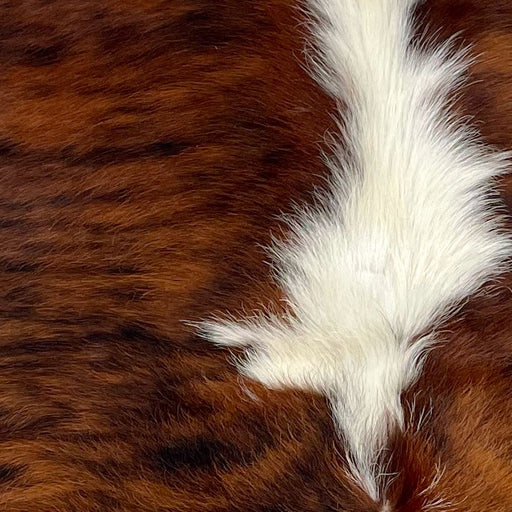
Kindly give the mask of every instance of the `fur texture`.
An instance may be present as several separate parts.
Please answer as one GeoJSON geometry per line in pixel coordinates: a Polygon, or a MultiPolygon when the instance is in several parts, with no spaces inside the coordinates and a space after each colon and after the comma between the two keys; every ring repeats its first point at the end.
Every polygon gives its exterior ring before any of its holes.
{"type": "MultiPolygon", "coordinates": [[[[309,19],[294,0],[0,0],[0,493],[0,510],[10,512],[378,512],[380,508],[347,473],[347,447],[337,434],[329,405],[321,394],[297,389],[274,390],[239,374],[229,361],[231,350],[242,357],[244,349],[220,349],[201,340],[183,320],[197,321],[227,311],[235,318],[253,315],[264,305],[276,313],[286,313],[282,293],[271,278],[262,248],[289,231],[279,213],[292,214],[293,204],[313,204],[312,191],[329,179],[320,153],[332,154],[324,134],[340,132],[331,116],[339,107],[305,70],[304,45],[312,41],[309,19]]],[[[510,387],[512,375],[512,279],[507,274],[494,294],[473,295],[438,331],[439,347],[430,352],[417,379],[401,396],[404,429],[391,431],[385,458],[391,478],[385,494],[392,512],[510,512],[512,508],[512,448],[510,387]]],[[[468,85],[458,92],[454,109],[479,129],[485,142],[506,151],[512,147],[512,5],[509,0],[426,0],[416,6],[412,15],[413,42],[426,35],[433,50],[458,32],[477,58],[470,66],[468,85]]],[[[509,213],[512,207],[511,177],[501,176],[502,197],[509,213]]]]}
{"type": "Polygon", "coordinates": [[[506,156],[482,145],[473,130],[450,114],[451,98],[466,68],[464,51],[454,51],[449,43],[434,46],[412,39],[411,15],[415,0],[313,0],[309,3],[315,19],[312,25],[319,56],[315,58],[314,75],[330,94],[348,107],[340,127],[342,141],[333,148],[334,156],[329,163],[330,184],[314,206],[297,213],[289,222],[291,234],[287,242],[276,243],[271,249],[277,279],[289,308],[286,315],[261,314],[240,323],[226,322],[204,324],[204,336],[220,345],[250,347],[246,358],[238,365],[242,373],[272,387],[294,387],[322,392],[331,400],[335,420],[348,450],[348,463],[354,478],[373,499],[379,501],[387,469],[381,457],[393,429],[405,426],[400,395],[418,376],[426,351],[435,343],[435,331],[462,302],[498,273],[511,253],[511,240],[500,226],[491,198],[492,179],[506,170],[506,156]]]}

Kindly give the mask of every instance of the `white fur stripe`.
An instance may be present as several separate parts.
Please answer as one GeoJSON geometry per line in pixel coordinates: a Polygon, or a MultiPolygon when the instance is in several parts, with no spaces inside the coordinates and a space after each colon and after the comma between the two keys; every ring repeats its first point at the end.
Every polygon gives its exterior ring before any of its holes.
{"type": "Polygon", "coordinates": [[[410,19],[415,0],[309,0],[317,52],[314,75],[328,92],[349,106],[348,114],[339,113],[341,134],[346,144],[337,146],[329,163],[331,175],[329,187],[312,208],[304,208],[289,221],[291,234],[287,242],[271,247],[277,278],[290,306],[288,316],[265,314],[238,322],[213,321],[202,324],[202,334],[217,344],[248,347],[239,371],[272,387],[293,387],[316,390],[329,396],[339,432],[348,449],[348,465],[354,479],[373,499],[384,501],[379,454],[386,446],[390,430],[402,426],[401,392],[417,377],[427,348],[435,342],[434,335],[421,336],[427,329],[431,332],[487,280],[497,276],[511,252],[511,242],[503,232],[489,195],[493,177],[505,171],[507,156],[484,147],[472,129],[461,124],[448,112],[451,92],[461,83],[466,66],[464,54],[454,52],[448,44],[433,48],[412,41],[410,19]]]}

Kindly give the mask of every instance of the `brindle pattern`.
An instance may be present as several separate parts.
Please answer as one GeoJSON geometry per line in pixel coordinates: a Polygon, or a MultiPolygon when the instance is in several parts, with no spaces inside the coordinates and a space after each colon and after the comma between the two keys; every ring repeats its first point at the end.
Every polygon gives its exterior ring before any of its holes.
{"type": "MultiPolygon", "coordinates": [[[[306,201],[325,173],[319,154],[327,131],[333,128],[332,105],[303,70],[304,20],[292,0],[104,0],[0,0],[0,318],[0,509],[12,512],[164,512],[251,512],[376,511],[344,476],[343,451],[335,436],[324,399],[303,393],[269,391],[236,375],[225,352],[201,342],[183,320],[198,320],[217,310],[252,309],[279,297],[270,282],[261,245],[281,231],[277,213],[290,210],[292,202],[306,201]]],[[[497,294],[471,301],[446,334],[449,344],[432,353],[422,378],[405,398],[416,401],[416,409],[433,406],[420,432],[416,433],[417,416],[411,415],[411,432],[397,440],[389,471],[402,471],[391,488],[398,511],[411,512],[440,495],[455,504],[451,510],[463,512],[512,510],[512,432],[508,424],[512,406],[506,401],[512,373],[511,292],[505,288],[497,294]],[[436,489],[420,494],[432,481],[438,461],[445,469],[436,489]]],[[[461,110],[474,116],[487,141],[503,148],[512,148],[512,7],[507,0],[429,0],[417,17],[442,39],[459,30],[485,55],[474,67],[474,79],[460,103],[461,110]]],[[[512,207],[512,184],[504,198],[512,207]]]]}

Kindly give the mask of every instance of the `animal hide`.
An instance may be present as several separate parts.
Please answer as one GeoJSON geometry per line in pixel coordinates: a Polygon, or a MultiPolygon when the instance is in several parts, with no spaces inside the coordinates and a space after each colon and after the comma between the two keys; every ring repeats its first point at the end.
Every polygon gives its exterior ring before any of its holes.
{"type": "Polygon", "coordinates": [[[511,231],[512,185],[508,152],[512,146],[512,4],[505,0],[0,0],[0,315],[0,510],[11,512],[507,512],[512,511],[512,358],[511,231]]]}

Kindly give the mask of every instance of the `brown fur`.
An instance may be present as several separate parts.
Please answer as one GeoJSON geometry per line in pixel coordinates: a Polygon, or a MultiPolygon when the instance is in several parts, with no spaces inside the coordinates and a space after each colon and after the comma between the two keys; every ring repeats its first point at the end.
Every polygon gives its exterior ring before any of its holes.
{"type": "MultiPolygon", "coordinates": [[[[270,391],[237,375],[225,352],[201,342],[182,321],[202,319],[216,310],[249,310],[278,297],[269,280],[261,245],[281,229],[276,215],[307,199],[326,173],[319,156],[325,133],[333,128],[332,105],[303,69],[304,21],[292,0],[104,0],[0,0],[0,413],[0,509],[10,512],[201,512],[369,512],[378,510],[349,481],[343,468],[344,456],[323,398],[298,392],[270,391]]],[[[389,471],[399,473],[390,490],[396,512],[414,512],[440,496],[451,502],[453,512],[512,511],[512,407],[508,398],[512,375],[511,294],[506,286],[497,294],[472,300],[446,330],[447,343],[431,353],[422,377],[404,398],[404,404],[416,402],[407,434],[395,440],[389,471]],[[422,494],[434,477],[438,462],[445,469],[434,489],[422,494]],[[433,409],[417,432],[418,411],[427,406],[433,409]]],[[[512,7],[507,0],[431,0],[422,5],[417,19],[441,40],[460,30],[483,56],[473,68],[473,82],[459,103],[462,113],[472,115],[488,143],[512,149],[512,7]]],[[[512,208],[512,183],[508,178],[504,198],[512,208]]]]}

